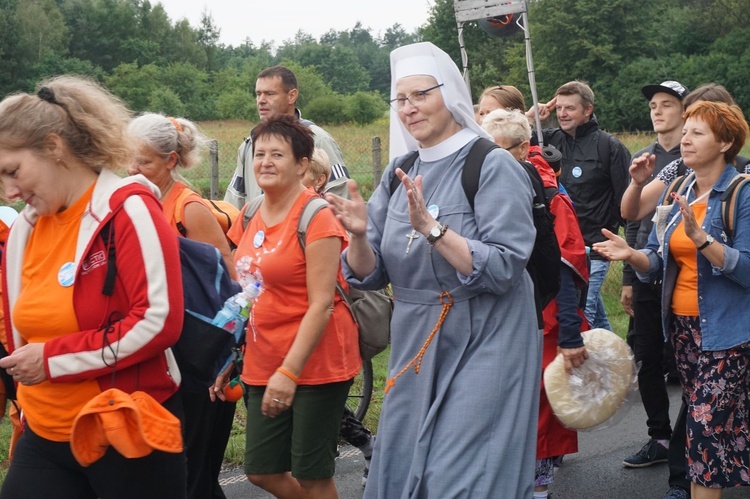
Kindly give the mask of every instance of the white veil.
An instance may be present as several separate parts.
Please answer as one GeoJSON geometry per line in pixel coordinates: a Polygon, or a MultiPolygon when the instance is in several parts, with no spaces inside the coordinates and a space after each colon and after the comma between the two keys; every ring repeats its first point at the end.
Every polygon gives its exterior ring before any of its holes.
{"type": "MultiPolygon", "coordinates": [[[[446,107],[452,114],[455,120],[465,129],[469,129],[479,136],[492,140],[491,136],[478,125],[475,120],[471,96],[462,77],[458,68],[448,54],[429,42],[422,42],[397,48],[390,53],[391,69],[391,99],[396,98],[396,82],[403,77],[418,75],[426,75],[434,77],[438,84],[444,84],[440,88],[446,107]]],[[[390,118],[389,159],[393,159],[418,148],[418,143],[405,128],[401,122],[396,111],[391,109],[390,118]]]]}

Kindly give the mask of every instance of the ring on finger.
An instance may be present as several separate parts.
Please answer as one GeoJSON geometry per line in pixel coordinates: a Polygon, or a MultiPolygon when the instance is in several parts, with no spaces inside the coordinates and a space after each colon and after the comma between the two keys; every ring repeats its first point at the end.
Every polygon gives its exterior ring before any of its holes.
{"type": "Polygon", "coordinates": [[[276,398],[272,398],[272,401],[278,404],[286,406],[288,405],[287,403],[281,400],[276,398]]]}

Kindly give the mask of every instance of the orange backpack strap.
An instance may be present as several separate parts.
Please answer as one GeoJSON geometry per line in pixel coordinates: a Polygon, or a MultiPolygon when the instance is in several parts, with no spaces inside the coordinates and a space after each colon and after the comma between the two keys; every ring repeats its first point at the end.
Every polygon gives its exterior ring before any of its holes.
{"type": "Polygon", "coordinates": [[[682,190],[688,175],[681,175],[674,179],[669,185],[666,190],[662,203],[665,207],[674,203],[671,194],[674,193],[684,194],[680,191],[682,190]]]}
{"type": "Polygon", "coordinates": [[[750,181],[750,175],[741,174],[734,177],[721,197],[721,215],[726,234],[731,239],[734,237],[738,196],[742,190],[750,181]]]}
{"type": "Polygon", "coordinates": [[[197,193],[186,187],[184,187],[177,196],[174,202],[174,207],[171,219],[175,224],[180,234],[184,237],[186,237],[187,231],[183,223],[185,207],[188,203],[187,199],[194,195],[198,197],[197,201],[202,199],[197,193]]]}

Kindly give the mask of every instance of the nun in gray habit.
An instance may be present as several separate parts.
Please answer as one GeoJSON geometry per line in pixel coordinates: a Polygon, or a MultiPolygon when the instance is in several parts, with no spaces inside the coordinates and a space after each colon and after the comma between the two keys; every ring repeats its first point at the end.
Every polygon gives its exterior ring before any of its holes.
{"type": "Polygon", "coordinates": [[[379,289],[391,282],[395,299],[387,386],[364,497],[385,499],[408,498],[532,498],[533,492],[542,339],[535,313],[532,281],[525,269],[536,236],[532,218],[532,186],[525,172],[507,151],[495,148],[484,160],[473,211],[462,189],[461,174],[468,151],[478,137],[491,138],[475,123],[471,98],[458,69],[447,54],[428,42],[398,48],[391,53],[391,149],[401,155],[392,160],[366,206],[355,186],[350,186],[351,200],[327,196],[338,216],[351,235],[350,245],[342,257],[348,283],[360,289],[379,289]],[[418,150],[420,155],[407,176],[398,168],[408,151],[418,150]],[[389,184],[394,174],[402,180],[392,195],[389,184]]]}

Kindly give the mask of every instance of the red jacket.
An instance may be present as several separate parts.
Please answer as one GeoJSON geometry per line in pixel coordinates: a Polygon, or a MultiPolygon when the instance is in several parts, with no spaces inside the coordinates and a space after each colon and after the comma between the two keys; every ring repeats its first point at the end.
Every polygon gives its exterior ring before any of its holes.
{"type": "MultiPolygon", "coordinates": [[[[158,200],[143,177],[139,175],[122,179],[105,168],[99,176],[88,209],[81,220],[76,251],[76,271],[73,303],[81,330],[48,341],[44,348],[44,368],[50,382],[69,382],[96,378],[102,391],[114,387],[129,393],[140,389],[162,402],[177,391],[181,377],[170,348],[180,336],[183,319],[183,295],[178,242],[163,214],[158,200]],[[102,294],[108,259],[107,248],[100,234],[102,228],[110,221],[114,231],[113,235],[117,257],[117,277],[113,294],[110,298],[102,294]],[[113,352],[117,352],[116,373],[113,386],[112,375],[115,361],[113,352]]],[[[11,311],[20,291],[22,268],[25,248],[38,217],[32,206],[26,206],[12,227],[3,257],[3,300],[6,311],[11,311]]],[[[5,322],[11,351],[25,343],[14,326],[12,314],[6,313],[5,322]]]]}

